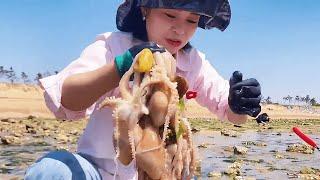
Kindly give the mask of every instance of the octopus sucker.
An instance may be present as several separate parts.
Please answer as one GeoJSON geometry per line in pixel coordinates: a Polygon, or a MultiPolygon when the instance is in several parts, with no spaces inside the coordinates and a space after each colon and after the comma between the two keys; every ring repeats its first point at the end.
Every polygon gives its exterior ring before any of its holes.
{"type": "Polygon", "coordinates": [[[119,83],[120,97],[108,97],[100,104],[100,108],[108,107],[113,110],[112,116],[114,123],[114,145],[116,153],[116,157],[119,157],[119,152],[121,149],[120,142],[128,142],[131,149],[132,158],[136,160],[137,171],[139,179],[190,179],[193,177],[195,164],[195,149],[193,145],[190,125],[182,110],[178,106],[179,100],[183,99],[188,88],[187,81],[183,78],[176,75],[176,61],[172,55],[167,51],[162,53],[158,52],[152,53],[143,50],[135,57],[132,65],[128,71],[124,74],[119,83]],[[126,132],[127,137],[120,133],[126,132]]]}

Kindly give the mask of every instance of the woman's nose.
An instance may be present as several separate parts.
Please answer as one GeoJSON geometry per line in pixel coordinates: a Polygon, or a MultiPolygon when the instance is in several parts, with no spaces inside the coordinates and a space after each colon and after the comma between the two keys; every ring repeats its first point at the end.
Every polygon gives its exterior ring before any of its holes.
{"type": "Polygon", "coordinates": [[[178,24],[180,23],[176,23],[172,26],[172,30],[178,35],[184,35],[185,34],[185,30],[183,26],[184,25],[178,24]]]}

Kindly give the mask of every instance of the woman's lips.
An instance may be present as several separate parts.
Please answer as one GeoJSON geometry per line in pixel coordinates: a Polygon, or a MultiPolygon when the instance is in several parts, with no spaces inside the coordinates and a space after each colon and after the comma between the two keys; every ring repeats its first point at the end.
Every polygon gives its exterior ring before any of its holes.
{"type": "Polygon", "coordinates": [[[166,42],[171,45],[175,47],[179,47],[181,45],[181,41],[178,40],[166,39],[166,42]]]}

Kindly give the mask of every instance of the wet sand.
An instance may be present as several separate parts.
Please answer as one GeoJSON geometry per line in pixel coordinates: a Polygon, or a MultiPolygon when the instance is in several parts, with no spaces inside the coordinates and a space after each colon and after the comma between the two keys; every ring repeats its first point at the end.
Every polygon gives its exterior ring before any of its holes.
{"type": "MultiPolygon", "coordinates": [[[[311,169],[311,174],[308,176],[320,176],[320,154],[317,150],[310,154],[306,154],[294,152],[287,152],[286,149],[293,144],[305,144],[288,127],[295,125],[308,134],[320,145],[320,120],[287,120],[285,124],[275,120],[264,126],[257,125],[253,120],[241,127],[211,119],[193,119],[191,122],[195,132],[193,136],[195,146],[198,150],[198,157],[201,162],[199,167],[198,178],[206,179],[213,175],[218,176],[223,179],[235,178],[238,175],[244,178],[263,179],[285,179],[302,177],[301,171],[305,169],[311,169]],[[241,166],[238,174],[233,174],[229,175],[225,174],[229,166],[236,162],[240,162],[241,166]],[[246,155],[238,155],[234,153],[234,145],[248,148],[246,155]]],[[[58,149],[66,149],[73,152],[76,150],[76,143],[86,124],[86,120],[78,121],[65,121],[53,119],[45,119],[31,117],[19,119],[2,119],[0,122],[2,142],[0,145],[0,179],[22,178],[26,168],[30,165],[37,159],[46,153],[58,149]],[[2,137],[8,137],[7,141],[2,137]],[[9,137],[13,137],[11,141],[9,137]]]]}
{"type": "MultiPolygon", "coordinates": [[[[307,109],[303,107],[288,107],[276,105],[263,105],[263,112],[267,112],[272,119],[267,126],[259,126],[253,119],[249,119],[247,123],[241,126],[235,126],[226,122],[221,122],[205,108],[200,107],[194,101],[190,101],[186,104],[188,116],[194,129],[194,144],[199,152],[199,160],[201,160],[197,177],[203,179],[290,179],[320,179],[320,160],[320,151],[314,151],[310,154],[286,151],[292,144],[305,144],[291,131],[292,127],[296,126],[309,135],[320,145],[320,108],[307,109]],[[244,155],[235,154],[234,149],[236,145],[247,148],[244,155]],[[228,169],[229,165],[233,167],[228,169]]],[[[65,121],[55,119],[45,105],[41,89],[37,86],[16,85],[0,84],[0,179],[21,179],[27,167],[46,153],[58,149],[66,149],[75,153],[77,141],[87,123],[86,119],[78,121],[65,121]]]]}
{"type": "MultiPolygon", "coordinates": [[[[238,137],[233,137],[223,136],[218,132],[214,132],[203,134],[195,134],[194,137],[196,144],[207,144],[207,148],[199,148],[198,153],[201,160],[201,176],[204,180],[213,172],[220,174],[222,179],[226,179],[237,176],[240,176],[244,178],[265,179],[284,179],[301,177],[301,170],[307,168],[317,169],[311,176],[320,176],[320,152],[315,150],[313,154],[308,154],[288,152],[286,150],[288,146],[296,143],[300,143],[301,141],[298,137],[291,133],[277,133],[269,130],[260,132],[252,131],[241,132],[238,137]],[[241,165],[241,167],[238,174],[233,174],[229,175],[225,174],[229,166],[238,161],[241,165]],[[243,155],[239,155],[235,154],[233,149],[234,145],[248,147],[248,152],[243,155]]],[[[320,135],[312,135],[313,138],[320,141],[320,135]]]]}

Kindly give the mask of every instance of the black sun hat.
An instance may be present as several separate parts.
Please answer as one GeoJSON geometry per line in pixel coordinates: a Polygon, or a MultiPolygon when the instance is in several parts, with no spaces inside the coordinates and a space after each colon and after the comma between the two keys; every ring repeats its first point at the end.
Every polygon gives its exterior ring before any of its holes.
{"type": "Polygon", "coordinates": [[[200,16],[198,27],[205,29],[209,29],[216,28],[222,31],[226,29],[230,22],[231,16],[231,11],[230,6],[228,0],[125,0],[125,2],[120,5],[117,11],[116,21],[117,27],[120,31],[131,32],[137,32],[141,27],[145,26],[145,22],[142,19],[142,15],[140,7],[156,8],[179,9],[194,12],[201,15],[200,16]]]}

